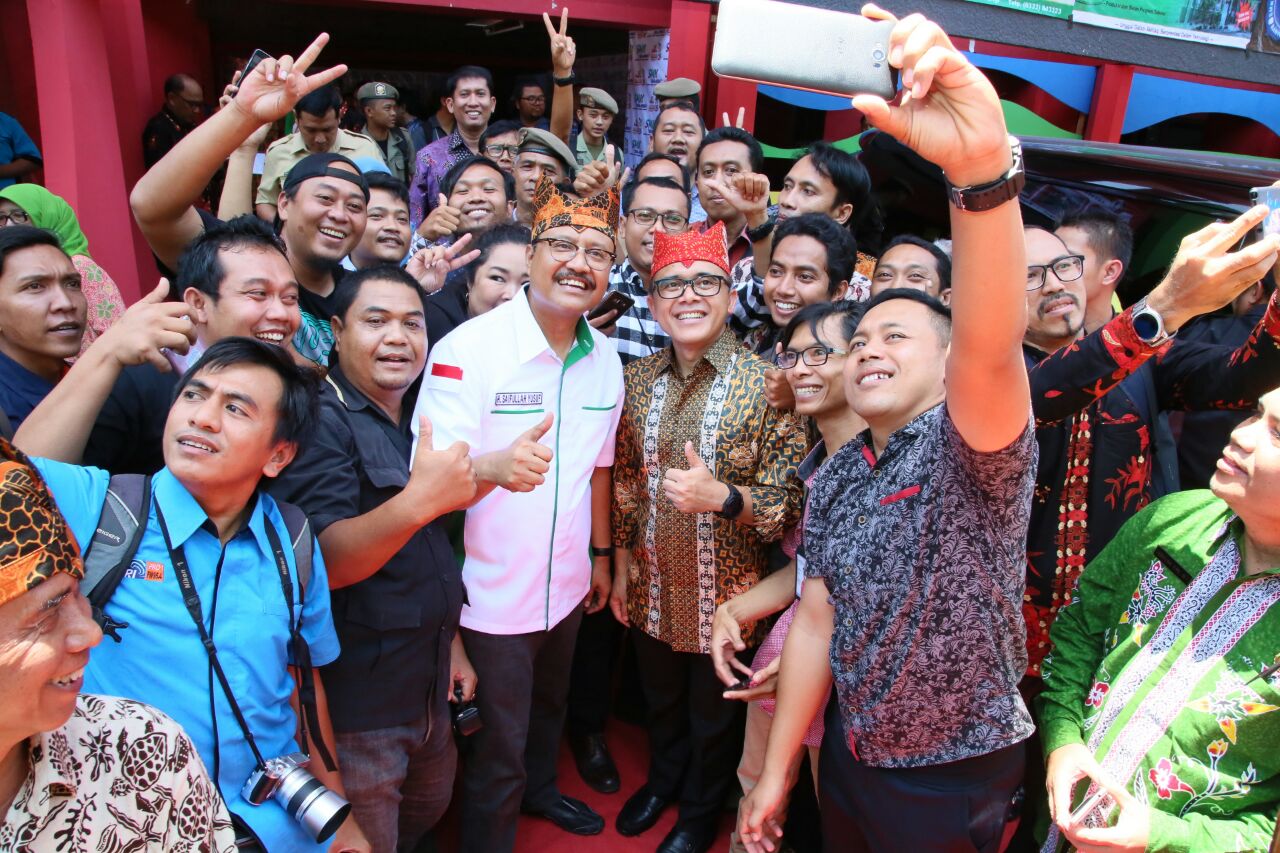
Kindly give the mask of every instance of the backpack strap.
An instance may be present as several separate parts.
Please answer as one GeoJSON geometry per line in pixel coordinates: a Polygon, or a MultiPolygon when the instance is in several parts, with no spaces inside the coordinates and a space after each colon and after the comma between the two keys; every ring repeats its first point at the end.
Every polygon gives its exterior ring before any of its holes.
{"type": "Polygon", "coordinates": [[[287,529],[294,554],[299,586],[299,601],[302,601],[306,586],[310,583],[313,569],[312,561],[314,544],[309,520],[306,514],[294,504],[278,500],[276,504],[287,529]]]}
{"type": "Polygon", "coordinates": [[[127,627],[126,623],[116,623],[104,614],[103,609],[118,587],[137,552],[151,497],[151,481],[149,477],[137,474],[118,474],[110,478],[100,517],[93,536],[83,551],[85,573],[80,585],[92,608],[94,617],[105,633],[120,643],[117,629],[127,627]]]}

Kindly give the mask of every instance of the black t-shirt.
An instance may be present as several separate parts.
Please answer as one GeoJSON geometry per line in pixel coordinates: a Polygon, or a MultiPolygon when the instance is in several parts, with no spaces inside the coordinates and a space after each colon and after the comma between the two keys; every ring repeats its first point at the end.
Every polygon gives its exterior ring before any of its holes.
{"type": "Polygon", "coordinates": [[[323,367],[328,365],[328,357],[333,345],[333,337],[330,321],[334,313],[334,298],[339,284],[348,271],[340,266],[335,266],[332,272],[335,288],[327,296],[321,296],[305,288],[299,288],[299,306],[302,317],[298,332],[294,335],[293,344],[294,348],[299,354],[323,367]]]}
{"type": "Polygon", "coordinates": [[[82,461],[85,465],[102,468],[114,474],[127,473],[153,474],[164,466],[163,449],[163,432],[179,378],[176,372],[162,372],[149,363],[125,368],[117,379],[95,422],[84,451],[82,461]]]}

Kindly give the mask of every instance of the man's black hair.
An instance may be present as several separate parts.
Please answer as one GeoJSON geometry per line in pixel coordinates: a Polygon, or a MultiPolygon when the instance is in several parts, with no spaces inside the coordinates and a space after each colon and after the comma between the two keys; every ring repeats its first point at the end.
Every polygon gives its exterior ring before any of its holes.
{"type": "Polygon", "coordinates": [[[1117,258],[1123,265],[1122,277],[1128,271],[1133,249],[1133,234],[1128,215],[1099,204],[1087,204],[1067,211],[1061,217],[1056,228],[1073,227],[1081,229],[1087,236],[1090,247],[1102,263],[1117,258]]]}
{"type": "Polygon", "coordinates": [[[531,231],[529,227],[509,222],[503,222],[484,231],[475,239],[470,248],[479,251],[479,255],[465,267],[465,277],[469,289],[480,267],[487,263],[495,248],[502,245],[510,244],[528,246],[531,239],[531,231]]]}
{"type": "Polygon", "coordinates": [[[687,189],[668,177],[662,176],[655,176],[638,180],[633,179],[623,186],[621,193],[621,206],[625,211],[631,209],[635,194],[640,186],[652,186],[680,192],[683,196],[685,201],[685,216],[689,215],[691,202],[687,189]]]}
{"type": "Polygon", "coordinates": [[[540,75],[528,74],[523,74],[516,77],[513,84],[511,98],[512,106],[518,110],[518,103],[524,93],[524,89],[531,87],[537,87],[546,99],[550,97],[547,88],[540,75]]]}
{"type": "Polygon", "coordinates": [[[752,134],[740,128],[728,126],[714,129],[706,133],[698,150],[696,164],[700,167],[702,154],[708,146],[721,142],[730,141],[739,143],[747,147],[749,154],[748,164],[751,171],[757,173],[764,170],[764,158],[762,149],[760,144],[752,134]]]}
{"type": "Polygon", "coordinates": [[[336,113],[340,110],[342,103],[341,95],[337,87],[333,85],[328,85],[318,88],[297,101],[294,110],[295,114],[299,115],[303,113],[319,118],[324,118],[331,111],[336,113]]]}
{"type": "Polygon", "coordinates": [[[838,300],[831,302],[819,302],[804,306],[787,324],[782,331],[779,341],[784,349],[788,348],[796,331],[803,326],[807,327],[815,341],[829,347],[846,348],[865,310],[864,304],[850,300],[838,300]],[[830,317],[840,317],[841,340],[832,342],[822,340],[819,330],[820,325],[830,317]]]}
{"type": "Polygon", "coordinates": [[[192,79],[189,74],[181,73],[176,73],[166,78],[163,85],[163,91],[164,95],[176,94],[183,91],[187,80],[192,79]]]}
{"type": "Polygon", "coordinates": [[[642,158],[631,173],[638,177],[648,164],[657,161],[665,161],[675,165],[682,177],[681,181],[686,192],[690,192],[691,184],[691,176],[687,167],[676,157],[670,154],[651,151],[642,158]]]}
{"type": "Polygon", "coordinates": [[[16,251],[36,246],[45,245],[51,246],[66,254],[57,235],[51,231],[27,225],[0,228],[0,275],[4,274],[4,267],[8,256],[16,251]]]}
{"type": "Polygon", "coordinates": [[[507,202],[515,200],[515,190],[514,177],[505,171],[492,159],[482,156],[475,156],[460,160],[447,171],[440,184],[440,191],[447,199],[452,195],[457,183],[468,170],[475,166],[483,166],[492,169],[501,177],[507,202]]]}
{"type": "Polygon", "coordinates": [[[372,281],[383,281],[401,284],[412,290],[422,303],[425,312],[425,298],[421,287],[416,280],[403,269],[394,264],[383,264],[363,269],[344,275],[329,302],[334,316],[346,321],[348,312],[357,299],[365,283],[372,281]]]}
{"type": "Polygon", "coordinates": [[[809,146],[805,153],[819,173],[832,182],[836,192],[836,204],[851,204],[852,212],[846,225],[860,246],[874,253],[878,249],[883,226],[881,212],[873,194],[870,176],[866,169],[856,156],[844,151],[825,141],[818,141],[809,146]]]}
{"type": "Polygon", "coordinates": [[[813,212],[786,219],[778,225],[773,236],[772,251],[775,252],[785,238],[795,236],[808,236],[823,245],[826,253],[826,271],[829,279],[828,294],[833,295],[837,286],[842,282],[848,282],[855,267],[857,252],[856,243],[848,230],[826,214],[813,212]]]}
{"type": "Polygon", "coordinates": [[[931,322],[944,345],[950,343],[952,318],[950,308],[933,296],[915,288],[889,288],[871,298],[865,305],[863,317],[876,307],[884,303],[895,300],[904,300],[916,302],[927,307],[930,312],[931,322]]]}
{"type": "Polygon", "coordinates": [[[218,372],[227,368],[243,366],[260,366],[271,370],[281,379],[282,389],[277,408],[277,420],[273,441],[288,441],[303,449],[309,441],[319,418],[318,393],[320,374],[312,368],[299,366],[283,347],[267,344],[252,338],[235,336],[222,339],[209,346],[195,363],[181,376],[174,393],[174,401],[201,371],[218,372]]]}
{"type": "Polygon", "coordinates": [[[885,246],[880,253],[881,258],[890,250],[898,245],[912,245],[929,252],[934,259],[937,272],[940,282],[940,290],[945,290],[951,288],[952,261],[950,256],[942,248],[931,242],[912,234],[903,234],[895,237],[885,246]]]}
{"type": "Polygon", "coordinates": [[[189,287],[195,287],[216,303],[220,296],[220,286],[226,274],[219,255],[224,251],[254,248],[279,252],[282,256],[286,255],[284,244],[268,225],[252,213],[239,216],[227,222],[212,225],[191,242],[180,258],[174,284],[174,294],[179,296],[189,287]]]}
{"type": "Polygon", "coordinates": [[[485,147],[493,137],[520,131],[523,127],[518,121],[510,119],[504,119],[489,124],[481,136],[479,144],[479,149],[483,153],[485,147]]]}
{"type": "Polygon", "coordinates": [[[486,68],[475,65],[463,65],[450,74],[445,86],[444,97],[453,97],[461,80],[472,78],[481,78],[485,80],[487,88],[492,96],[494,89],[492,73],[486,68]]]}
{"type": "Polygon", "coordinates": [[[408,187],[404,182],[389,173],[377,171],[365,173],[365,179],[370,191],[377,189],[383,190],[392,194],[407,206],[410,202],[408,187]]]}
{"type": "Polygon", "coordinates": [[[700,128],[705,136],[706,130],[705,123],[697,107],[693,101],[684,99],[669,102],[665,107],[661,108],[655,119],[651,132],[651,136],[655,133],[662,119],[664,113],[671,110],[679,110],[691,113],[694,115],[700,128]]]}

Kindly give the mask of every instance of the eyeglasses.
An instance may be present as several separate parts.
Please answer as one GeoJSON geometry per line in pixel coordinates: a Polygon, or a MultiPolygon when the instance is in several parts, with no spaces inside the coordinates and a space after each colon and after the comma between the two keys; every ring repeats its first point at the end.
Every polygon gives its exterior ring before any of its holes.
{"type": "Polygon", "coordinates": [[[527,101],[531,103],[544,103],[546,99],[544,95],[534,95],[530,96],[523,96],[518,100],[527,101]]]}
{"type": "Polygon", "coordinates": [[[775,365],[781,369],[791,369],[803,358],[804,363],[809,366],[821,366],[828,361],[829,356],[843,356],[848,354],[847,350],[836,349],[820,345],[814,345],[800,352],[786,350],[773,356],[775,365]]]}
{"type": "Polygon", "coordinates": [[[0,227],[5,227],[11,224],[18,225],[28,224],[31,220],[30,217],[25,211],[17,210],[8,214],[0,213],[0,227]]]}
{"type": "Polygon", "coordinates": [[[729,284],[729,280],[722,276],[704,274],[690,280],[683,279],[678,277],[670,277],[654,281],[652,286],[654,291],[661,297],[665,299],[674,299],[682,297],[688,287],[692,287],[694,293],[699,296],[708,297],[716,295],[721,289],[729,284]]]}
{"type": "Polygon", "coordinates": [[[682,231],[688,222],[688,218],[680,214],[672,212],[661,213],[652,209],[643,208],[629,211],[627,215],[643,226],[650,227],[660,221],[663,226],[664,231],[682,231]]]}
{"type": "Polygon", "coordinates": [[[512,159],[516,157],[519,152],[519,146],[515,144],[509,145],[502,145],[496,144],[485,146],[485,154],[492,159],[500,159],[504,154],[512,159]]]}
{"type": "Polygon", "coordinates": [[[615,260],[613,252],[603,249],[582,247],[571,241],[552,238],[539,238],[532,241],[533,246],[539,243],[547,244],[552,258],[561,262],[569,262],[575,259],[580,252],[585,254],[588,266],[594,270],[601,271],[609,269],[615,260]]]}
{"type": "Polygon", "coordinates": [[[1084,255],[1067,255],[1055,259],[1048,264],[1036,265],[1027,265],[1026,291],[1034,291],[1043,287],[1046,282],[1048,272],[1052,271],[1055,277],[1061,282],[1075,281],[1081,277],[1083,272],[1084,255]]]}
{"type": "Polygon", "coordinates": [[[204,104],[203,100],[194,100],[186,98],[181,98],[188,107],[194,110],[199,110],[203,108],[204,104]]]}

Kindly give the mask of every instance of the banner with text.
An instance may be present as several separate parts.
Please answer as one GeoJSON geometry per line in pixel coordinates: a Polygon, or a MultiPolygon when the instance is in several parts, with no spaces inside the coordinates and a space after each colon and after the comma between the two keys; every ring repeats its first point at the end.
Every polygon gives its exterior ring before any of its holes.
{"type": "Polygon", "coordinates": [[[1015,10],[1065,19],[1071,15],[1075,0],[970,0],[975,2],[1007,8],[1015,10]]]}
{"type": "Polygon", "coordinates": [[[1261,0],[1076,0],[1072,14],[1073,21],[1098,26],[1165,37],[1240,48],[1248,47],[1261,0]]]}
{"type": "Polygon", "coordinates": [[[629,34],[630,40],[624,138],[624,163],[633,168],[648,151],[652,125],[658,114],[658,104],[653,89],[666,79],[670,38],[669,28],[641,31],[633,31],[629,34]]]}

